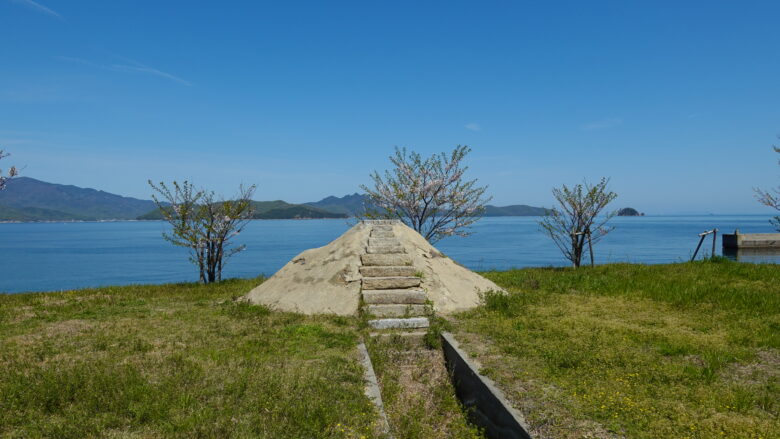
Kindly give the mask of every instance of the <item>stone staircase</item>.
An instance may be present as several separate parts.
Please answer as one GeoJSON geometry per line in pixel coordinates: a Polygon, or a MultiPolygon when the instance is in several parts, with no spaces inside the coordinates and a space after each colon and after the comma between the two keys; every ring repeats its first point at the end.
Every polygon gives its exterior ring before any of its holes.
{"type": "MultiPolygon", "coordinates": [[[[393,232],[391,221],[365,221],[371,228],[365,252],[361,257],[363,311],[376,318],[368,321],[371,327],[378,330],[394,329],[411,330],[429,327],[428,316],[429,312],[426,293],[421,287],[421,278],[412,263],[412,259],[393,232]]],[[[402,336],[421,337],[421,333],[410,332],[398,334],[402,336]]]]}

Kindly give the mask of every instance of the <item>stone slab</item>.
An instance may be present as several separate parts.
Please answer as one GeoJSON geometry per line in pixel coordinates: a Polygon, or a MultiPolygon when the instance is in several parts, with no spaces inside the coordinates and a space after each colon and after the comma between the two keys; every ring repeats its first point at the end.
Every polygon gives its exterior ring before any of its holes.
{"type": "Polygon", "coordinates": [[[367,305],[365,309],[370,314],[377,317],[410,317],[425,316],[427,313],[427,309],[426,305],[414,304],[373,304],[371,305],[367,305]]]}
{"type": "Polygon", "coordinates": [[[361,274],[365,277],[377,277],[400,276],[414,276],[417,272],[415,267],[408,265],[402,265],[400,266],[363,266],[359,269],[361,274]]]}
{"type": "Polygon", "coordinates": [[[400,240],[396,238],[368,238],[368,245],[377,247],[384,246],[401,246],[400,240]]]}
{"type": "Polygon", "coordinates": [[[396,237],[393,231],[383,230],[372,230],[370,233],[370,237],[373,238],[394,238],[396,237]]]}
{"type": "Polygon", "coordinates": [[[362,281],[362,288],[366,290],[401,289],[419,287],[421,283],[421,279],[419,277],[409,276],[404,277],[400,276],[394,276],[392,277],[364,277],[362,281]]]}
{"type": "Polygon", "coordinates": [[[367,254],[392,254],[405,253],[404,247],[400,245],[395,246],[369,246],[365,249],[367,254]]]}
{"type": "Polygon", "coordinates": [[[425,328],[429,327],[429,321],[427,317],[414,317],[410,318],[390,318],[369,320],[368,324],[375,329],[402,329],[425,328]]]}
{"type": "Polygon", "coordinates": [[[389,224],[375,224],[370,227],[372,227],[372,231],[378,230],[379,231],[391,231],[393,230],[393,226],[389,224]]]}
{"type": "Polygon", "coordinates": [[[393,266],[412,265],[412,259],[411,255],[405,254],[365,254],[361,256],[361,263],[365,266],[393,266]]]}
{"type": "Polygon", "coordinates": [[[363,290],[362,295],[364,303],[369,304],[425,304],[427,297],[424,291],[420,290],[396,289],[389,289],[385,290],[363,290]]]}

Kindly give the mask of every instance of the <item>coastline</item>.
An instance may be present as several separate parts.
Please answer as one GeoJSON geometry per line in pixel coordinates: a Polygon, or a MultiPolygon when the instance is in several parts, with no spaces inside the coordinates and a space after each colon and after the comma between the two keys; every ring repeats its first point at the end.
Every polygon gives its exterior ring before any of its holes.
{"type": "MultiPolygon", "coordinates": [[[[681,214],[654,214],[632,215],[618,215],[614,218],[626,218],[649,219],[667,217],[675,218],[692,217],[703,217],[707,216],[716,217],[763,217],[772,218],[772,214],[762,213],[703,213],[699,214],[695,213],[685,213],[681,214]]],[[[30,221],[8,220],[0,220],[0,224],[25,224],[48,223],[105,223],[128,222],[165,222],[165,220],[159,219],[103,219],[101,220],[40,220],[30,221]]],[[[253,218],[249,221],[273,221],[302,220],[306,221],[311,220],[355,220],[357,217],[325,218],[304,217],[300,218],[253,218]]],[[[536,215],[485,215],[481,219],[494,218],[541,218],[544,216],[536,215]]]]}
{"type": "MultiPolygon", "coordinates": [[[[0,220],[0,224],[25,224],[48,223],[106,223],[129,222],[166,222],[165,220],[159,219],[148,220],[130,219],[108,219],[106,220],[48,220],[26,221],[14,221],[0,220]]],[[[343,220],[354,219],[353,218],[346,218],[254,218],[248,220],[250,221],[275,221],[298,220],[343,220]]]]}

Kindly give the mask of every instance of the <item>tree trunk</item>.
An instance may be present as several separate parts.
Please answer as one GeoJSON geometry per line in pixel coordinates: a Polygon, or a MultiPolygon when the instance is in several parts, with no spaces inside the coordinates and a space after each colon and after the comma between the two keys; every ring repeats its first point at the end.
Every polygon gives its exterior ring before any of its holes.
{"type": "Polygon", "coordinates": [[[222,266],[223,252],[223,242],[220,236],[220,240],[215,245],[216,255],[215,259],[215,263],[216,281],[219,282],[221,281],[222,266]]]}
{"type": "Polygon", "coordinates": [[[573,259],[572,261],[575,268],[579,268],[581,266],[581,262],[584,248],[584,235],[580,234],[581,235],[575,235],[572,241],[573,243],[572,253],[573,259]]]}
{"type": "Polygon", "coordinates": [[[570,258],[574,268],[578,268],[580,264],[580,257],[581,259],[579,248],[579,238],[574,231],[570,233],[571,240],[571,258],[570,258]]]}
{"type": "Polygon", "coordinates": [[[213,283],[216,278],[216,254],[215,243],[209,241],[208,252],[208,279],[209,283],[213,283]]]}
{"type": "Polygon", "coordinates": [[[204,256],[204,252],[203,248],[199,248],[197,251],[198,262],[199,270],[199,274],[200,280],[203,284],[207,284],[206,275],[206,269],[204,256]]]}

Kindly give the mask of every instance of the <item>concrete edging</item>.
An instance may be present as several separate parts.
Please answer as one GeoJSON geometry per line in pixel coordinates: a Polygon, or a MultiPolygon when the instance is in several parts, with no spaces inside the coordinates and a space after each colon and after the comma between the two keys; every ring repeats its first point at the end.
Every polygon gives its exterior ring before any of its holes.
{"type": "Polygon", "coordinates": [[[443,331],[441,336],[446,365],[451,376],[456,393],[461,402],[466,408],[473,423],[484,429],[487,438],[531,439],[527,425],[521,413],[511,406],[501,390],[496,387],[492,380],[479,374],[478,369],[468,357],[460,348],[459,344],[452,334],[443,331]]]}
{"type": "Polygon", "coordinates": [[[368,398],[374,403],[380,416],[380,423],[379,427],[382,434],[391,439],[389,424],[385,411],[378,382],[373,368],[372,363],[365,344],[362,341],[358,346],[362,364],[364,368],[364,377],[366,382],[365,393],[368,398]]]}

